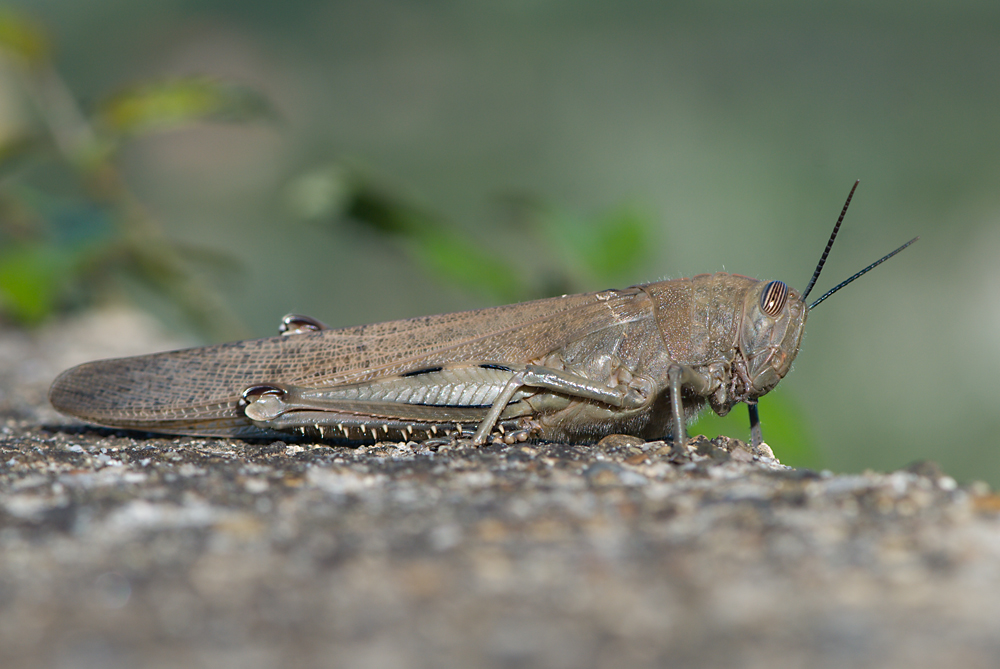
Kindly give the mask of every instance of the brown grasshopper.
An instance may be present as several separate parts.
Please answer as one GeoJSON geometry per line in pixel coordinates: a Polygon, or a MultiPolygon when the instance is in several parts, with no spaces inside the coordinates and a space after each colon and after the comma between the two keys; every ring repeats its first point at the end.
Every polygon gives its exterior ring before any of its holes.
{"type": "Polygon", "coordinates": [[[508,443],[532,438],[587,443],[617,432],[654,440],[672,435],[675,445],[685,440],[685,424],[707,404],[720,416],[742,401],[749,407],[753,443],[762,442],[756,402],[785,376],[798,352],[808,310],[914,242],[915,238],[843,282],[809,305],[804,301],[820,274],[858,183],[854,185],[809,284],[801,295],[782,281],[762,281],[722,272],[592,293],[570,295],[505,306],[332,330],[312,318],[290,315],[281,323],[282,336],[83,364],[60,374],[50,389],[50,402],[60,411],[103,426],[177,434],[235,437],[276,437],[290,433],[354,441],[470,436],[477,446],[497,437],[508,443]]]}

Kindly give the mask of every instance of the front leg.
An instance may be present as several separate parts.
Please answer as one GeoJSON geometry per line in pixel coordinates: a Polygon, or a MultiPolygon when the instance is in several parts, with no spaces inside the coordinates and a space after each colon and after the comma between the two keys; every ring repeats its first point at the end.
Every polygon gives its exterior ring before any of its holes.
{"type": "Polygon", "coordinates": [[[747,402],[749,414],[751,431],[751,444],[754,449],[759,448],[762,442],[762,432],[760,424],[759,414],[757,400],[747,402]]]}

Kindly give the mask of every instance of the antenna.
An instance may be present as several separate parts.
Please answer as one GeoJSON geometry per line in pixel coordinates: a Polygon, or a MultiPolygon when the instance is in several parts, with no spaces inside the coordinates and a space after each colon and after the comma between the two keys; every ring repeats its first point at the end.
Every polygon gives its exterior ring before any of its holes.
{"type": "Polygon", "coordinates": [[[820,274],[834,242],[851,200],[860,180],[856,180],[849,194],[823,253],[817,265],[813,275],[807,286],[800,298],[804,301],[814,286],[820,274]]]}
{"type": "Polygon", "coordinates": [[[828,291],[815,301],[808,306],[810,310],[825,300],[839,290],[903,250],[919,239],[919,237],[915,237],[901,246],[855,274],[828,291]]]}

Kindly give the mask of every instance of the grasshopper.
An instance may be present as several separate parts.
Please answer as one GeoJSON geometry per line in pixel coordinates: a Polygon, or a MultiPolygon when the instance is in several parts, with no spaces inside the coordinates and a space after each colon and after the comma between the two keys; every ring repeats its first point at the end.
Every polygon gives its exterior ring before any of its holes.
{"type": "Polygon", "coordinates": [[[785,376],[797,354],[808,312],[835,292],[913,243],[915,238],[836,286],[811,304],[805,302],[824,265],[857,186],[855,182],[809,284],[801,294],[781,281],[762,281],[722,272],[585,294],[569,295],[505,306],[338,329],[303,316],[285,316],[280,336],[83,364],[59,375],[48,395],[54,408],[94,424],[144,431],[205,436],[264,438],[297,433],[325,439],[364,441],[470,437],[477,446],[496,439],[509,443],[531,439],[588,443],[617,432],[649,439],[673,438],[675,448],[686,439],[685,424],[707,404],[720,416],[742,401],[748,405],[753,444],[762,442],[757,401],[785,376]]]}

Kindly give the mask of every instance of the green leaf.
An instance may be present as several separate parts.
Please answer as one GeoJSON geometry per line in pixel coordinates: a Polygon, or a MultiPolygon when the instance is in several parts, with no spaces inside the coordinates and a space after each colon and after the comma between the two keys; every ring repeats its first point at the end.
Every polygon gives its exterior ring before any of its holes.
{"type": "Polygon", "coordinates": [[[22,13],[7,7],[0,7],[0,49],[23,60],[29,65],[37,65],[47,61],[50,56],[50,44],[46,32],[39,23],[22,13]]]}
{"type": "Polygon", "coordinates": [[[103,127],[118,135],[134,135],[166,130],[199,121],[242,122],[276,118],[276,113],[263,95],[247,87],[228,82],[223,82],[202,77],[194,77],[142,84],[123,91],[104,102],[99,108],[96,121],[103,127]]]}
{"type": "MultiPolygon", "coordinates": [[[[818,469],[823,466],[822,458],[811,437],[802,413],[793,399],[785,393],[773,392],[759,399],[759,410],[764,440],[772,449],[778,459],[785,465],[818,469]]],[[[749,441],[749,421],[747,412],[743,405],[737,405],[729,415],[720,417],[708,410],[687,427],[690,435],[703,434],[709,438],[724,435],[749,441]]]]}
{"type": "Polygon", "coordinates": [[[632,205],[623,205],[598,216],[583,217],[562,209],[548,206],[538,201],[523,198],[516,203],[518,219],[543,232],[550,247],[562,251],[571,274],[583,273],[587,284],[595,282],[614,283],[649,254],[651,221],[648,216],[632,205]]]}
{"type": "Polygon", "coordinates": [[[413,237],[409,246],[417,260],[436,275],[463,288],[489,294],[501,301],[512,302],[523,298],[527,291],[517,272],[508,264],[486,250],[445,231],[432,230],[423,232],[413,237]]]}
{"type": "Polygon", "coordinates": [[[329,164],[300,174],[294,177],[284,189],[285,200],[291,211],[303,220],[318,221],[330,220],[342,216],[357,194],[357,180],[348,169],[336,164],[329,164]]]}
{"type": "Polygon", "coordinates": [[[14,320],[27,325],[36,324],[52,313],[57,305],[59,294],[72,274],[75,261],[73,254],[47,245],[25,243],[8,248],[0,252],[0,307],[14,320]]]}
{"type": "Polygon", "coordinates": [[[612,281],[619,277],[644,259],[649,250],[649,218],[632,206],[623,206],[601,217],[591,226],[592,231],[585,239],[581,250],[582,259],[587,267],[598,279],[612,281]]]}
{"type": "Polygon", "coordinates": [[[364,227],[380,234],[416,238],[422,235],[433,236],[440,233],[447,227],[443,220],[421,210],[415,206],[372,185],[359,180],[355,187],[343,212],[348,218],[364,227]]]}

